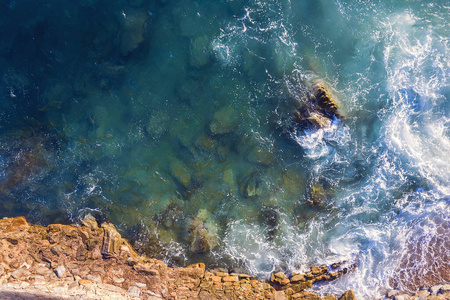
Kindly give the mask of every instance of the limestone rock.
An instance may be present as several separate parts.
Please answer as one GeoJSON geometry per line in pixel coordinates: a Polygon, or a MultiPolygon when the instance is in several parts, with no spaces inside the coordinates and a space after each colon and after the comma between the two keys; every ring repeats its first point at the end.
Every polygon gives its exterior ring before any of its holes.
{"type": "Polygon", "coordinates": [[[141,293],[139,288],[135,286],[130,286],[128,290],[127,289],[127,294],[131,296],[132,297],[140,297],[141,293]]]}
{"type": "Polygon", "coordinates": [[[300,282],[291,286],[293,290],[297,292],[300,291],[307,289],[312,287],[312,283],[314,283],[310,280],[307,281],[301,282],[300,282]]]}
{"type": "MultiPolygon", "coordinates": [[[[272,274],[279,282],[273,285],[282,290],[277,291],[269,283],[256,280],[250,275],[243,274],[244,270],[233,270],[230,274],[227,269],[216,269],[205,273],[205,264],[199,263],[183,268],[169,268],[161,261],[137,255],[111,224],[105,223],[98,229],[92,230],[87,226],[79,227],[55,224],[44,227],[35,225],[29,226],[24,218],[0,220],[0,288],[4,288],[7,285],[15,291],[28,291],[32,289],[42,292],[47,291],[57,298],[104,299],[136,299],[140,297],[144,299],[296,299],[319,299],[317,295],[301,290],[310,287],[314,279],[328,274],[325,267],[312,268],[308,275],[301,275],[309,281],[290,282],[284,273],[272,274]],[[77,260],[79,248],[86,250],[86,259],[81,261],[77,260]],[[95,260],[91,260],[92,252],[101,250],[105,255],[95,260]],[[18,240],[17,246],[7,240],[18,240]],[[11,275],[11,279],[1,274],[5,272],[11,275]],[[64,253],[66,248],[73,251],[64,253]],[[65,272],[66,267],[72,274],[65,272]],[[12,230],[5,232],[5,228],[12,230]],[[50,266],[55,268],[53,272],[50,266]]],[[[199,211],[195,218],[202,228],[208,229],[208,234],[215,231],[213,218],[205,211],[199,211]]],[[[293,278],[301,279],[300,274],[293,273],[293,278]]],[[[343,272],[339,269],[334,271],[339,275],[343,272]]]]}
{"type": "MultiPolygon", "coordinates": [[[[439,289],[439,293],[449,292],[450,290],[450,284],[446,284],[444,285],[439,289]]],[[[1,274],[1,269],[0,272],[1,274]]]]}
{"type": "Polygon", "coordinates": [[[20,269],[17,269],[11,273],[11,277],[15,279],[25,278],[31,274],[30,271],[27,270],[23,268],[18,268],[20,269]]]}
{"type": "Polygon", "coordinates": [[[66,268],[62,265],[58,266],[57,269],[56,267],[54,271],[58,278],[62,278],[66,271],[66,268]]]}

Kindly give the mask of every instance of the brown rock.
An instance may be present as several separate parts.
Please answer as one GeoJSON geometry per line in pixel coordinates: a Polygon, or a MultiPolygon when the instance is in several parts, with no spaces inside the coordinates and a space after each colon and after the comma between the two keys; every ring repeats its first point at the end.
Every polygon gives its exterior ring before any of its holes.
{"type": "Polygon", "coordinates": [[[321,300],[323,299],[319,296],[317,294],[305,291],[303,291],[298,293],[297,293],[291,296],[292,299],[311,300],[321,300]]]}
{"type": "Polygon", "coordinates": [[[6,238],[6,239],[10,244],[14,245],[18,245],[19,242],[18,239],[12,238],[6,238]]]}
{"type": "Polygon", "coordinates": [[[300,281],[305,281],[305,277],[303,275],[299,274],[294,276],[293,276],[290,281],[293,283],[302,282],[300,281]]]}
{"type": "Polygon", "coordinates": [[[88,228],[93,231],[97,230],[98,228],[98,224],[95,218],[91,214],[87,214],[82,221],[82,225],[88,228]]]}
{"type": "Polygon", "coordinates": [[[154,267],[153,265],[145,264],[138,264],[133,267],[133,269],[136,271],[140,273],[143,273],[147,275],[155,276],[159,276],[159,274],[158,270],[154,269],[154,267]]]}
{"type": "Polygon", "coordinates": [[[29,227],[28,223],[24,217],[17,217],[15,218],[9,218],[0,220],[0,228],[5,232],[12,232],[29,227]]]}
{"type": "Polygon", "coordinates": [[[291,287],[295,292],[298,292],[312,287],[312,283],[313,283],[310,279],[309,281],[301,282],[296,284],[292,284],[291,287]]]}
{"type": "Polygon", "coordinates": [[[322,300],[336,300],[336,297],[333,295],[327,295],[329,296],[325,296],[322,300]]]}
{"type": "Polygon", "coordinates": [[[288,300],[288,298],[284,292],[282,291],[275,291],[273,295],[273,300],[288,300]]]}
{"type": "Polygon", "coordinates": [[[225,282],[238,282],[239,280],[238,276],[224,276],[223,278],[222,276],[222,281],[225,282]]]}
{"type": "Polygon", "coordinates": [[[282,272],[278,272],[274,274],[274,277],[280,279],[285,279],[286,277],[286,275],[282,272]]]}
{"type": "Polygon", "coordinates": [[[76,255],[76,260],[81,261],[85,260],[86,252],[85,248],[84,246],[80,246],[77,248],[76,255]]]}
{"type": "Polygon", "coordinates": [[[345,292],[339,299],[340,300],[354,300],[356,299],[355,296],[354,292],[351,290],[349,290],[345,292]]]}
{"type": "Polygon", "coordinates": [[[104,229],[103,243],[101,249],[101,253],[104,257],[108,258],[115,255],[119,254],[120,247],[122,243],[120,234],[118,233],[113,224],[109,223],[104,223],[100,226],[104,229]]]}
{"type": "Polygon", "coordinates": [[[30,275],[31,275],[30,271],[26,270],[27,269],[20,268],[11,273],[11,277],[15,279],[19,279],[24,278],[30,275]]]}
{"type": "Polygon", "coordinates": [[[89,285],[93,285],[93,282],[89,280],[85,279],[82,279],[78,280],[78,282],[79,284],[84,286],[89,285]]]}

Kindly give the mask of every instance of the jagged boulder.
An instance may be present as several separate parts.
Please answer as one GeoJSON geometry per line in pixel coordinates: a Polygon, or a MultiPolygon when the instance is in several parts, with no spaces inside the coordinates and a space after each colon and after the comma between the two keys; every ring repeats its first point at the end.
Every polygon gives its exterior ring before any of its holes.
{"type": "Polygon", "coordinates": [[[340,300],[356,300],[354,292],[351,290],[349,290],[345,292],[339,299],[340,300]]]}
{"type": "Polygon", "coordinates": [[[299,101],[299,105],[294,115],[294,121],[301,127],[305,129],[314,129],[329,128],[332,124],[332,122],[339,119],[343,119],[343,117],[339,110],[339,107],[337,102],[323,82],[317,82],[311,86],[311,87],[299,101]]]}
{"type": "Polygon", "coordinates": [[[102,227],[104,231],[103,242],[101,249],[101,254],[105,257],[111,257],[120,253],[120,247],[123,243],[121,236],[117,231],[113,224],[111,223],[104,223],[100,226],[102,227]]]}

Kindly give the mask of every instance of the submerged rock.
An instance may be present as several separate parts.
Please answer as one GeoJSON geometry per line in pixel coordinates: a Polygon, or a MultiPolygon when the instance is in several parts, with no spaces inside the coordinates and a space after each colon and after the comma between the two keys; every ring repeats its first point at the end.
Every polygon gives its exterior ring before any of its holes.
{"type": "Polygon", "coordinates": [[[250,198],[263,195],[261,184],[262,185],[261,179],[260,178],[257,172],[252,172],[248,174],[246,174],[240,181],[239,179],[240,191],[243,197],[250,198]]]}
{"type": "Polygon", "coordinates": [[[122,27],[120,33],[120,54],[124,56],[128,56],[132,52],[136,50],[145,39],[146,28],[146,24],[148,15],[144,12],[140,11],[133,11],[129,12],[123,12],[121,19],[122,27]]]}
{"type": "Polygon", "coordinates": [[[234,108],[231,106],[226,106],[221,109],[215,113],[212,123],[210,125],[210,129],[213,134],[223,134],[231,132],[237,128],[239,119],[235,112],[234,108]]]}
{"type": "Polygon", "coordinates": [[[267,240],[272,241],[275,237],[278,231],[278,227],[280,219],[279,213],[276,207],[266,206],[264,206],[261,211],[260,218],[260,222],[266,226],[266,230],[267,240]]]}
{"type": "Polygon", "coordinates": [[[247,158],[250,162],[257,163],[267,166],[271,165],[275,159],[274,158],[273,149],[270,149],[268,146],[264,145],[258,145],[254,147],[247,153],[247,158]]]}
{"type": "Polygon", "coordinates": [[[191,175],[187,166],[180,161],[176,160],[178,161],[175,161],[170,165],[171,173],[175,178],[184,188],[188,188],[191,182],[191,175]]]}
{"type": "Polygon", "coordinates": [[[190,53],[191,57],[191,65],[198,67],[202,66],[208,63],[210,59],[210,43],[208,37],[204,36],[200,36],[198,37],[197,37],[191,41],[190,53]]]}
{"type": "Polygon", "coordinates": [[[206,252],[213,249],[218,244],[217,237],[217,227],[211,218],[210,214],[205,210],[200,210],[196,216],[192,219],[189,230],[190,234],[189,239],[190,247],[190,251],[196,253],[201,253],[206,252]]]}

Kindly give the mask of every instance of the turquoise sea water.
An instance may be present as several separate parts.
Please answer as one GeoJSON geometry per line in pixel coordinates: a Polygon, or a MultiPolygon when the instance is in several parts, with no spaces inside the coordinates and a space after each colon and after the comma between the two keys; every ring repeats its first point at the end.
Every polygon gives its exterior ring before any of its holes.
{"type": "Polygon", "coordinates": [[[375,299],[392,287],[407,289],[413,275],[423,285],[430,276],[440,280],[437,268],[450,267],[449,214],[450,178],[450,105],[449,68],[450,6],[447,1],[309,1],[305,0],[115,1],[92,0],[70,1],[22,1],[0,1],[0,216],[26,215],[31,223],[75,223],[88,213],[113,222],[141,250],[177,266],[202,261],[211,267],[243,268],[263,279],[279,268],[289,272],[306,270],[309,266],[346,260],[357,265],[357,269],[338,280],[312,287],[322,294],[354,289],[359,299],[375,299]],[[293,114],[314,82],[322,82],[336,98],[343,118],[320,130],[301,128],[293,123],[293,114]]]}

